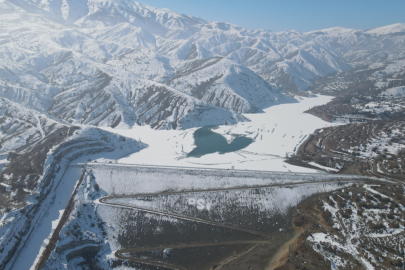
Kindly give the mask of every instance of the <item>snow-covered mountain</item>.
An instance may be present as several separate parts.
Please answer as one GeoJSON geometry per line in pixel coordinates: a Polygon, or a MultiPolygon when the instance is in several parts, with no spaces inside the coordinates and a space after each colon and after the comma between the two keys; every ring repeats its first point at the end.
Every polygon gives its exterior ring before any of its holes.
{"type": "Polygon", "coordinates": [[[273,85],[268,83],[249,69],[228,59],[216,57],[214,58],[190,60],[185,63],[176,70],[175,76],[166,83],[172,87],[201,100],[209,104],[240,113],[254,112],[258,112],[262,109],[280,103],[291,102],[291,98],[284,95],[273,85]]]}
{"type": "Polygon", "coordinates": [[[382,35],[393,34],[398,33],[405,32],[405,23],[398,23],[396,24],[391,25],[380,27],[379,27],[366,31],[367,34],[382,35]]]}
{"type": "Polygon", "coordinates": [[[126,128],[135,125],[148,125],[156,129],[185,129],[199,126],[232,124],[249,120],[241,114],[261,112],[265,108],[282,103],[295,102],[294,95],[306,95],[311,86],[321,91],[341,92],[352,91],[357,86],[380,89],[381,95],[397,95],[403,92],[405,48],[405,25],[399,24],[363,31],[338,27],[304,33],[297,31],[272,32],[261,30],[250,30],[222,22],[214,22],[164,9],[158,9],[130,0],[0,0],[0,236],[0,269],[9,269],[38,221],[54,203],[54,196],[61,180],[71,160],[84,155],[109,152],[115,159],[140,150],[148,146],[138,141],[120,136],[93,126],[126,128]],[[317,79],[326,76],[325,82],[317,83],[317,79]]]}
{"type": "MultiPolygon", "coordinates": [[[[1,43],[0,54],[2,59],[0,85],[1,95],[9,100],[52,115],[71,124],[88,124],[114,127],[118,125],[127,126],[148,124],[155,128],[187,128],[196,126],[234,123],[247,120],[238,113],[245,112],[254,112],[273,104],[294,101],[281,93],[279,89],[267,83],[253,72],[234,62],[216,66],[224,76],[226,92],[209,101],[180,87],[173,87],[174,81],[178,82],[186,66],[198,63],[189,63],[182,58],[193,60],[214,58],[214,54],[203,48],[193,45],[182,44],[173,55],[163,52],[163,43],[171,41],[165,36],[171,36],[174,29],[183,29],[208,23],[204,20],[165,10],[160,10],[130,1],[117,1],[113,2],[93,1],[86,2],[72,1],[3,1],[0,6],[4,14],[1,18],[4,35],[0,35],[1,43]],[[242,88],[226,75],[232,71],[234,75],[239,76],[239,69],[244,69],[243,73],[247,80],[242,88]],[[185,48],[189,51],[187,57],[181,55],[185,48]],[[262,92],[261,96],[256,96],[256,92],[262,92]],[[233,101],[227,102],[230,95],[233,101]],[[249,88],[255,89],[250,94],[249,88]],[[237,73],[233,67],[237,65],[237,73]]],[[[202,72],[198,73],[196,68],[193,75],[198,77],[197,83],[212,79],[202,72]]],[[[176,41],[172,41],[170,46],[176,46],[176,41]]],[[[217,89],[210,87],[211,92],[217,89]]]]}
{"type": "Polygon", "coordinates": [[[261,30],[249,30],[230,24],[210,21],[164,9],[158,9],[129,0],[1,0],[0,5],[0,59],[0,91],[2,97],[71,124],[86,124],[104,126],[127,126],[148,124],[155,128],[176,129],[204,125],[214,125],[247,120],[239,114],[259,112],[264,108],[280,103],[295,102],[283,92],[303,94],[316,78],[348,70],[363,64],[389,61],[405,57],[405,41],[404,24],[399,24],[363,31],[336,27],[323,30],[304,33],[296,31],[273,32],[261,30]]]}
{"type": "Polygon", "coordinates": [[[30,110],[23,106],[5,99],[0,98],[0,124],[1,122],[0,131],[0,153],[18,150],[25,150],[26,148],[35,144],[47,136],[54,131],[64,126],[42,114],[41,114],[34,110],[30,110]]]}

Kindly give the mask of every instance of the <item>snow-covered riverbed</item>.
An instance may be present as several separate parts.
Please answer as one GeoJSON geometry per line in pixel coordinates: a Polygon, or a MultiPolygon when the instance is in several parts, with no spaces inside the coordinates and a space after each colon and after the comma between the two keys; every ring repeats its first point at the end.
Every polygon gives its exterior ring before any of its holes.
{"type": "Polygon", "coordinates": [[[290,165],[284,162],[286,154],[296,151],[301,142],[316,129],[334,125],[309,114],[303,113],[309,108],[329,102],[332,98],[328,96],[321,96],[310,98],[302,98],[299,103],[277,105],[266,109],[264,113],[258,114],[245,114],[252,121],[230,126],[221,126],[214,131],[223,135],[230,142],[233,138],[232,134],[246,135],[256,140],[246,148],[240,151],[223,154],[214,153],[198,158],[185,158],[185,155],[195,148],[193,134],[196,128],[185,130],[154,130],[147,126],[137,127],[130,129],[117,129],[105,128],[108,130],[132,138],[139,139],[143,142],[149,144],[148,148],[116,161],[119,163],[175,166],[196,167],[227,168],[274,171],[311,172],[318,172],[314,170],[290,165]]]}

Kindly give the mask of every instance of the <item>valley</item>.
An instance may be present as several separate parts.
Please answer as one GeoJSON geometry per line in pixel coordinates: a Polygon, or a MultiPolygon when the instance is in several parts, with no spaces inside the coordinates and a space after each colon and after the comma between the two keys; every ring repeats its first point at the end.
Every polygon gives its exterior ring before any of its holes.
{"type": "Polygon", "coordinates": [[[164,166],[198,167],[213,168],[258,170],[271,171],[312,172],[317,173],[315,169],[293,166],[283,162],[287,159],[286,155],[292,155],[297,152],[300,145],[316,129],[325,128],[336,125],[324,121],[304,112],[310,108],[330,101],[332,97],[324,96],[309,98],[302,98],[296,103],[273,106],[258,114],[242,114],[251,121],[244,123],[240,123],[236,125],[221,125],[211,130],[225,137],[228,144],[241,135],[254,141],[246,147],[237,151],[226,153],[215,152],[197,158],[187,156],[195,148],[193,135],[197,128],[185,130],[154,130],[149,127],[135,127],[132,129],[106,128],[104,130],[145,142],[149,146],[141,151],[117,160],[100,159],[96,161],[131,164],[144,164],[164,166]]]}
{"type": "Polygon", "coordinates": [[[278,32],[248,29],[229,23],[213,21],[128,0],[0,0],[0,269],[86,269],[131,269],[135,270],[176,269],[242,270],[339,269],[404,269],[405,121],[405,23],[398,23],[365,30],[337,27],[305,32],[290,30],[278,32]]]}

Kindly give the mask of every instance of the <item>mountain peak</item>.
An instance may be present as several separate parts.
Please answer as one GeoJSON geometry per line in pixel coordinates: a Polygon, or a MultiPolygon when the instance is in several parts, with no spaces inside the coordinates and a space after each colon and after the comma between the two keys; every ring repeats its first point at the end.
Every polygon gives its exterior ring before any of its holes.
{"type": "Polygon", "coordinates": [[[401,32],[405,32],[405,23],[397,23],[395,24],[389,25],[381,27],[379,27],[366,31],[365,33],[369,34],[380,35],[384,35],[396,33],[401,32]]]}
{"type": "Polygon", "coordinates": [[[174,29],[192,26],[208,22],[200,18],[179,13],[166,8],[160,9],[141,3],[130,0],[25,0],[27,9],[31,6],[35,6],[51,15],[54,19],[61,20],[71,23],[75,23],[81,26],[89,27],[110,26],[125,22],[147,29],[149,24],[152,28],[157,28],[157,34],[165,33],[170,29],[174,29]]]}
{"type": "Polygon", "coordinates": [[[331,27],[333,28],[328,28],[319,30],[311,31],[305,33],[306,35],[321,34],[327,34],[333,36],[337,35],[348,34],[358,31],[358,30],[348,28],[340,27],[331,27]]]}
{"type": "Polygon", "coordinates": [[[206,21],[200,18],[179,13],[173,11],[168,9],[159,9],[143,4],[129,0],[90,0],[88,3],[89,12],[79,20],[75,24],[85,27],[98,27],[111,26],[123,23],[129,23],[137,27],[140,27],[154,34],[161,36],[165,36],[170,30],[183,28],[206,23],[206,21]]]}

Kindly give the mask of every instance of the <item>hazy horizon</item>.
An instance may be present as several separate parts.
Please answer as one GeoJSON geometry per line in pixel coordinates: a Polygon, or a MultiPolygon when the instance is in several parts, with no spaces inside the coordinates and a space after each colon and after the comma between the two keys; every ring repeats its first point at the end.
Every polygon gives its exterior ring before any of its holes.
{"type": "Polygon", "coordinates": [[[177,12],[195,16],[211,21],[217,21],[229,23],[245,28],[254,30],[263,29],[277,32],[287,30],[296,30],[304,32],[313,31],[336,27],[341,27],[362,30],[367,30],[383,26],[399,23],[405,23],[403,16],[403,10],[405,10],[405,1],[390,1],[388,5],[386,1],[375,0],[341,1],[322,1],[318,0],[304,1],[297,0],[285,1],[277,1],[255,0],[254,3],[242,0],[200,1],[172,0],[134,0],[137,2],[143,3],[158,8],[167,8],[177,12]]]}

